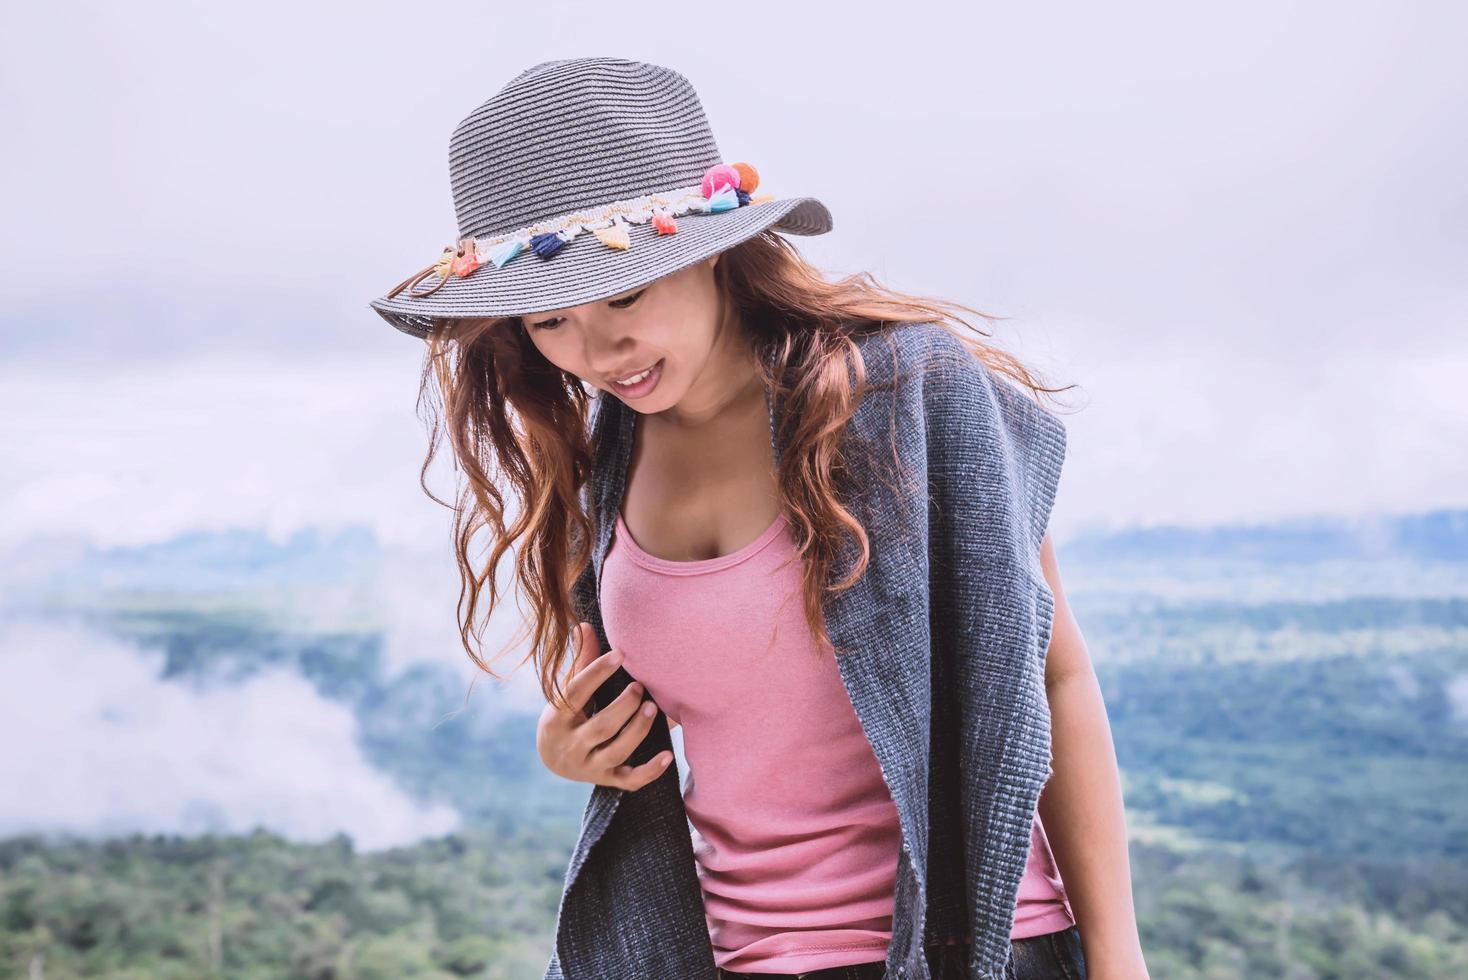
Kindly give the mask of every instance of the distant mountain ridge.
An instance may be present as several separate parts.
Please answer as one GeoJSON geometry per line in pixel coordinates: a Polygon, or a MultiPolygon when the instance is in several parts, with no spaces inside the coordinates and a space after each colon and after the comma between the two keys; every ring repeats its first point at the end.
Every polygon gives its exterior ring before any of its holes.
{"type": "Polygon", "coordinates": [[[1314,517],[1248,524],[1237,523],[1198,527],[1162,527],[1083,532],[1062,542],[1066,558],[1087,561],[1157,561],[1195,559],[1301,564],[1329,561],[1355,561],[1390,558],[1468,564],[1468,509],[1440,509],[1420,513],[1352,518],[1314,517]]]}
{"type": "MultiPolygon", "coordinates": [[[[117,590],[203,594],[310,586],[355,585],[370,582],[380,571],[386,555],[371,526],[355,525],[334,529],[302,528],[280,542],[258,529],[194,530],[151,544],[101,548],[73,540],[36,539],[8,555],[6,564],[14,575],[12,599],[20,593],[105,593],[117,590]]],[[[1295,567],[1328,562],[1418,562],[1468,566],[1468,509],[1442,509],[1412,514],[1387,514],[1357,518],[1307,517],[1268,522],[1086,530],[1059,543],[1065,562],[1107,566],[1191,564],[1295,567]]]]}
{"type": "Polygon", "coordinates": [[[13,560],[31,565],[35,572],[26,576],[25,591],[51,592],[166,591],[180,593],[222,593],[294,586],[355,584],[369,581],[377,575],[383,554],[373,529],[363,524],[336,529],[301,528],[284,541],[276,541],[260,529],[191,530],[162,541],[132,546],[100,547],[67,542],[60,548],[47,539],[36,539],[13,554],[13,560]]]}

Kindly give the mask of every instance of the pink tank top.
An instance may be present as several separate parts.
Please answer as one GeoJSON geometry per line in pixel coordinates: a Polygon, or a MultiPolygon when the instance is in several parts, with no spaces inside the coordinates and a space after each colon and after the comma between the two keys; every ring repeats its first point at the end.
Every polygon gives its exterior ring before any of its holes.
{"type": "MultiPolygon", "coordinates": [[[[681,730],[687,770],[682,787],[716,965],[726,969],[757,972],[800,972],[883,959],[890,940],[900,829],[896,810],[827,645],[818,648],[805,623],[794,543],[783,514],[754,541],[730,554],[700,561],[669,561],[641,550],[619,515],[603,572],[600,600],[607,640],[625,656],[624,666],[681,730]]],[[[1020,887],[1013,939],[1062,930],[1075,922],[1037,815],[1028,865],[1020,887]]]]}

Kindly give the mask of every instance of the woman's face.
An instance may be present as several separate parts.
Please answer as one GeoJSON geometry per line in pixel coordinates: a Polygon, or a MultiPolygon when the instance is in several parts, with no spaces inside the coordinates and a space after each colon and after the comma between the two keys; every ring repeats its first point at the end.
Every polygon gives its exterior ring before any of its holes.
{"type": "MultiPolygon", "coordinates": [[[[639,413],[658,413],[679,404],[692,391],[698,394],[723,384],[698,384],[701,378],[723,376],[718,367],[737,351],[737,331],[720,322],[723,309],[713,270],[719,258],[717,254],[632,291],[591,303],[525,315],[521,318],[534,344],[550,362],[602,390],[612,392],[639,413]],[[652,367],[652,373],[630,386],[616,382],[652,367]]],[[[709,390],[697,402],[716,393],[709,390]]]]}

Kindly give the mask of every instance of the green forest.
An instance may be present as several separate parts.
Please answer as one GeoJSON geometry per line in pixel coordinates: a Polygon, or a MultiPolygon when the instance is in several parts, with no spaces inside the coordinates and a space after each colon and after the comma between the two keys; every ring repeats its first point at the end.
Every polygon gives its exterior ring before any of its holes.
{"type": "MultiPolygon", "coordinates": [[[[1268,528],[1234,536],[1096,537],[1059,548],[1061,565],[1105,695],[1124,778],[1135,898],[1144,950],[1155,980],[1468,978],[1468,551],[1414,529],[1434,552],[1399,545],[1387,558],[1324,538],[1319,553],[1302,557],[1298,532],[1281,530],[1294,565],[1270,552],[1268,528]]],[[[146,588],[58,588],[30,597],[25,615],[82,616],[91,629],[161,655],[163,682],[236,684],[264,669],[285,669],[306,678],[322,699],[350,707],[366,757],[414,798],[451,805],[461,829],[404,846],[366,851],[344,833],[318,842],[299,842],[264,826],[248,834],[125,834],[94,838],[39,832],[0,838],[0,964],[17,978],[225,978],[538,980],[549,956],[561,885],[588,788],[546,774],[535,755],[533,714],[465,707],[462,674],[428,662],[386,671],[383,630],[365,616],[359,628],[306,629],[223,584],[205,598],[150,582],[146,588]]],[[[122,568],[151,556],[102,555],[122,568]]]]}

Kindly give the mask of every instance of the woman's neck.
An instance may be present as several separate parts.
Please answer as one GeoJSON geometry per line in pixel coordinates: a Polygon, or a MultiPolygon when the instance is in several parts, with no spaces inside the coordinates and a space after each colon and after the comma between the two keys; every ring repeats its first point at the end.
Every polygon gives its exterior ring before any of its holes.
{"type": "Polygon", "coordinates": [[[761,416],[765,413],[765,397],[756,359],[748,334],[736,316],[728,316],[717,333],[708,359],[698,377],[683,399],[655,415],[662,421],[684,430],[700,429],[725,416],[739,418],[753,411],[756,400],[761,416]]]}

